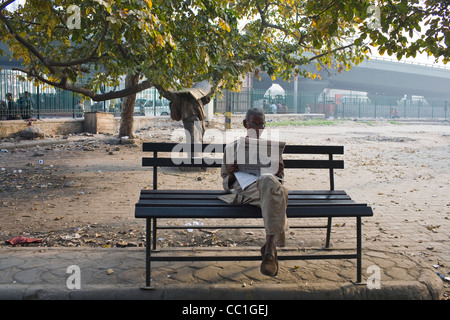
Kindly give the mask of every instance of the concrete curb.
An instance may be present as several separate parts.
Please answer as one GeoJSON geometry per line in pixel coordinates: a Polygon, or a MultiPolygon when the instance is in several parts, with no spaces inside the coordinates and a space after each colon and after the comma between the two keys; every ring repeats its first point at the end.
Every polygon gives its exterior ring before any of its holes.
{"type": "Polygon", "coordinates": [[[342,286],[332,283],[316,283],[308,285],[286,284],[279,284],[255,285],[243,287],[236,284],[221,284],[175,285],[165,286],[151,290],[143,290],[134,285],[95,285],[85,286],[79,290],[75,289],[71,290],[45,285],[0,285],[0,300],[243,300],[247,301],[254,300],[434,300],[439,299],[442,290],[431,281],[425,283],[420,281],[410,282],[393,281],[384,284],[380,289],[368,289],[366,285],[357,285],[351,284],[342,286]]]}

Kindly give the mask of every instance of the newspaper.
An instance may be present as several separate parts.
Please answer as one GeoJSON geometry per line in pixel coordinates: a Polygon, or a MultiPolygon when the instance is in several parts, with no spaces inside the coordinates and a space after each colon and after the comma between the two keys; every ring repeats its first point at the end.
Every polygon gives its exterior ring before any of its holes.
{"type": "MultiPolygon", "coordinates": [[[[274,175],[278,172],[279,166],[285,146],[285,142],[261,139],[255,139],[244,137],[237,141],[237,144],[233,159],[238,164],[239,171],[234,173],[237,180],[243,190],[253,183],[262,175],[274,175]]],[[[277,178],[281,180],[278,176],[277,178]]]]}

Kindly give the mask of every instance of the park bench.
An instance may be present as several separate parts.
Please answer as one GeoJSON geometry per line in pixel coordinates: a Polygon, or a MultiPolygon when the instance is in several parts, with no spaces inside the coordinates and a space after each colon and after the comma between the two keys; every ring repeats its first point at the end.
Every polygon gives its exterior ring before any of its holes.
{"type": "MultiPolygon", "coordinates": [[[[240,219],[261,219],[261,212],[259,207],[248,205],[228,204],[217,198],[227,192],[221,190],[158,190],[158,167],[188,167],[217,168],[221,166],[225,144],[200,144],[196,145],[169,143],[143,143],[143,151],[153,153],[153,157],[144,157],[141,164],[145,167],[153,167],[153,190],[141,190],[139,201],[135,204],[135,217],[146,219],[146,272],[145,285],[141,288],[154,288],[151,284],[151,262],[157,261],[234,261],[261,260],[261,255],[235,256],[226,256],[221,254],[213,256],[195,255],[172,255],[162,256],[160,250],[156,250],[158,229],[229,228],[253,228],[247,225],[205,226],[187,226],[159,225],[157,219],[207,219],[230,219],[234,222],[240,219]],[[177,151],[182,150],[187,155],[180,158],[161,157],[161,153],[170,153],[175,147],[177,151]],[[206,154],[219,154],[220,158],[216,157],[213,162],[206,154]],[[191,157],[195,152],[204,152],[203,157],[191,157]]],[[[334,169],[344,169],[344,161],[332,159],[334,155],[343,155],[344,150],[343,146],[322,146],[286,145],[283,155],[312,155],[307,159],[287,159],[283,157],[285,169],[324,169],[329,170],[329,190],[289,190],[287,213],[288,219],[297,218],[327,218],[327,224],[320,226],[297,226],[301,228],[326,228],[325,247],[327,254],[309,254],[285,255],[279,252],[278,260],[342,259],[356,259],[356,282],[361,283],[362,237],[361,218],[374,215],[370,206],[363,203],[355,203],[344,190],[334,190],[334,169]],[[356,218],[356,250],[352,249],[353,253],[337,254],[329,254],[329,250],[332,222],[332,218],[356,218]]],[[[289,174],[285,172],[285,177],[289,180],[289,174]]],[[[217,179],[221,181],[219,172],[217,179]]]]}

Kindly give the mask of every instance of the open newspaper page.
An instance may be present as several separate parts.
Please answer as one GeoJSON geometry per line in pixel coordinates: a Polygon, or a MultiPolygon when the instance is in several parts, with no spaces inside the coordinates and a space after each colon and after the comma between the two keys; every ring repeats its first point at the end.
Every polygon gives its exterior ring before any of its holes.
{"type": "Polygon", "coordinates": [[[254,139],[246,137],[242,137],[237,143],[237,147],[235,153],[235,160],[239,168],[239,172],[235,172],[235,176],[239,183],[242,189],[246,188],[257,180],[259,176],[267,174],[275,175],[279,168],[279,164],[282,160],[282,156],[285,146],[285,142],[261,139],[254,139]]]}

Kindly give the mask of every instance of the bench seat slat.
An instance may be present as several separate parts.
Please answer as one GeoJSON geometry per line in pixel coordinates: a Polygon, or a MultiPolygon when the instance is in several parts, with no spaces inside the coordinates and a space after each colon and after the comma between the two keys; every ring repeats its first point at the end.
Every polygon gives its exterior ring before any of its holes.
{"type": "MultiPolygon", "coordinates": [[[[166,201],[189,201],[193,200],[198,201],[209,201],[218,200],[217,196],[213,195],[209,196],[200,196],[202,195],[196,196],[194,195],[190,197],[186,195],[173,195],[175,196],[167,195],[160,196],[146,195],[141,196],[139,201],[151,201],[155,200],[166,201]]],[[[290,203],[294,201],[339,201],[352,200],[350,197],[337,195],[333,196],[327,196],[311,195],[303,196],[297,195],[289,196],[288,201],[290,203]]]]}
{"type": "MultiPolygon", "coordinates": [[[[194,206],[201,207],[218,207],[222,206],[227,207],[235,206],[239,206],[242,204],[228,204],[219,199],[199,199],[201,200],[194,199],[190,200],[184,199],[179,200],[155,199],[150,200],[146,199],[145,200],[141,200],[135,205],[143,207],[145,206],[152,207],[161,207],[166,206],[181,207],[185,206],[186,207],[194,206]]],[[[350,200],[316,200],[313,199],[309,200],[293,200],[289,202],[288,206],[315,205],[345,205],[354,204],[354,201],[350,200]]]]}
{"type": "MultiPolygon", "coordinates": [[[[143,189],[141,191],[141,195],[144,194],[179,194],[194,195],[203,194],[208,195],[206,194],[223,195],[229,192],[222,190],[181,190],[173,189],[159,190],[155,190],[143,189]]],[[[289,195],[301,195],[306,194],[304,195],[311,194],[311,195],[318,194],[341,195],[346,195],[346,192],[343,190],[288,190],[289,195]]]]}
{"type": "MultiPolygon", "coordinates": [[[[193,160],[189,158],[150,158],[144,157],[142,160],[142,166],[147,167],[199,167],[197,168],[206,167],[212,167],[217,168],[221,167],[222,159],[199,159],[193,160]]],[[[341,160],[309,160],[287,159],[283,159],[283,162],[286,169],[344,169],[344,162],[341,160]]]]}
{"type": "MultiPolygon", "coordinates": [[[[226,144],[210,144],[194,145],[188,144],[170,143],[166,143],[145,142],[143,145],[143,152],[171,152],[176,146],[176,150],[188,151],[190,149],[197,151],[202,150],[199,152],[208,152],[223,153],[224,148],[226,144]]],[[[344,146],[310,145],[286,145],[283,153],[306,154],[344,154],[344,146]]]]}
{"type": "MultiPolygon", "coordinates": [[[[197,195],[175,194],[141,194],[140,200],[161,200],[165,199],[166,201],[169,200],[211,200],[218,199],[218,195],[210,194],[212,195],[197,195]]],[[[318,194],[316,195],[289,195],[289,201],[298,200],[351,200],[348,195],[322,195],[318,194]]]]}
{"type": "MultiPolygon", "coordinates": [[[[296,255],[287,255],[281,254],[277,256],[277,260],[312,260],[335,259],[353,259],[357,258],[357,254],[326,254],[296,255]]],[[[259,255],[242,256],[242,255],[231,256],[221,255],[220,258],[223,261],[261,261],[261,256],[259,255]]],[[[164,256],[156,254],[152,257],[152,261],[192,261],[192,256],[176,256],[172,255],[168,256],[164,256]]],[[[197,255],[195,261],[216,261],[218,260],[217,256],[211,256],[197,255]]]]}
{"type": "MultiPolygon", "coordinates": [[[[261,218],[261,209],[255,206],[234,206],[231,211],[230,206],[204,207],[151,207],[153,208],[135,206],[135,218],[225,218],[261,218]]],[[[372,209],[366,205],[361,204],[355,205],[330,206],[320,205],[287,206],[287,218],[308,218],[331,217],[352,217],[373,216],[372,209]]]]}

